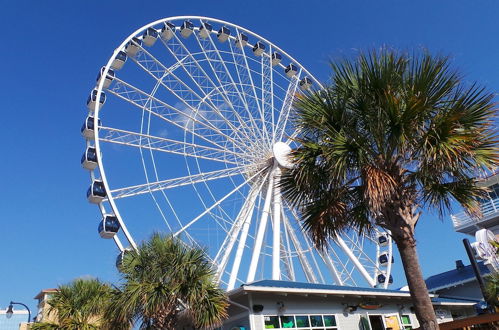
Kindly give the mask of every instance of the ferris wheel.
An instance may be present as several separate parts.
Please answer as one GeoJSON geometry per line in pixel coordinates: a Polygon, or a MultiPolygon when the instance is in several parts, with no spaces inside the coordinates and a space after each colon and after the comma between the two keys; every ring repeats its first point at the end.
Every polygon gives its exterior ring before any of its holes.
{"type": "Polygon", "coordinates": [[[297,145],[293,138],[298,134],[293,125],[293,102],[296,96],[311,88],[321,88],[320,83],[297,61],[271,42],[247,29],[221,20],[194,16],[183,16],[157,20],[135,31],[118,46],[105,66],[100,69],[95,86],[87,100],[88,115],[81,130],[87,144],[81,162],[83,167],[89,170],[91,181],[87,194],[89,202],[97,204],[102,214],[98,229],[101,237],[113,239],[122,254],[137,247],[137,241],[146,238],[155,231],[167,232],[190,244],[204,247],[217,269],[217,281],[229,291],[241,284],[264,278],[268,279],[344,285],[387,287],[392,281],[392,242],[389,233],[376,229],[372,234],[360,235],[350,232],[329,243],[327,251],[318,251],[300,225],[298,211],[291,208],[281,196],[278,183],[282,170],[291,166],[287,156],[297,145]]]}

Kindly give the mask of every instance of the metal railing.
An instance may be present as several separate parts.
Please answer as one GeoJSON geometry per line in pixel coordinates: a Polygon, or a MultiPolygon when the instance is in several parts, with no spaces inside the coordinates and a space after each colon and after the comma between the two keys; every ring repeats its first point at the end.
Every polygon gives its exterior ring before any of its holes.
{"type": "Polygon", "coordinates": [[[452,215],[451,216],[454,228],[456,230],[470,225],[477,224],[484,221],[488,220],[494,217],[499,215],[499,198],[497,198],[481,204],[481,209],[482,215],[479,219],[475,219],[469,216],[465,211],[452,215]]]}

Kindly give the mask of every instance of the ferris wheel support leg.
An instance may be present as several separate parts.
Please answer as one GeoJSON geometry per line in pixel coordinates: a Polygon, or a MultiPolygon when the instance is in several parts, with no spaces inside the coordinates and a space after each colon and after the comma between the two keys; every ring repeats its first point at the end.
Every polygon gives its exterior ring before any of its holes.
{"type": "Polygon", "coordinates": [[[390,281],[389,280],[391,273],[392,266],[393,248],[392,241],[391,232],[388,232],[388,262],[387,266],[386,275],[385,275],[387,280],[385,282],[383,287],[386,289],[387,289],[390,281]]]}
{"type": "Polygon", "coordinates": [[[280,280],[280,253],[281,243],[280,239],[281,235],[280,225],[281,209],[281,197],[280,193],[279,181],[281,170],[278,168],[276,168],[275,173],[275,183],[273,189],[273,206],[272,204],[273,212],[273,243],[272,266],[272,280],[280,280]]]}
{"type": "Polygon", "coordinates": [[[288,218],[283,214],[284,225],[291,239],[291,241],[298,255],[298,259],[305,274],[307,281],[314,283],[318,283],[317,279],[313,272],[312,268],[308,260],[303,251],[303,249],[299,241],[293,228],[289,222],[288,218]]]}
{"type": "Polygon", "coordinates": [[[250,198],[251,198],[250,208],[242,228],[240,237],[234,260],[232,267],[228,284],[227,289],[228,291],[234,288],[242,257],[248,234],[249,229],[253,215],[254,211],[255,203],[257,197],[262,188],[263,182],[262,184],[254,193],[250,198]]]}
{"type": "Polygon", "coordinates": [[[320,251],[319,253],[321,257],[324,261],[327,267],[330,271],[332,275],[336,285],[343,285],[343,281],[342,281],[338,272],[331,258],[327,252],[325,253],[324,251],[320,251]]]}
{"type": "Polygon", "coordinates": [[[267,224],[268,216],[269,216],[272,196],[274,181],[274,176],[272,171],[268,182],[268,186],[263,210],[262,215],[258,229],[257,236],[255,242],[247,279],[247,283],[250,283],[254,281],[256,270],[258,263],[264,236],[267,224]]]}
{"type": "Polygon", "coordinates": [[[120,251],[121,252],[125,251],[124,250],[124,248],[118,236],[116,235],[114,235],[113,239],[116,245],[120,251]]]}
{"type": "MultiPolygon", "coordinates": [[[[223,244],[222,248],[219,253],[225,248],[225,250],[220,262],[218,262],[218,274],[217,277],[219,282],[222,277],[224,272],[234,245],[237,238],[242,230],[243,232],[240,236],[245,236],[244,231],[248,221],[248,214],[250,218],[254,208],[254,204],[260,188],[255,187],[250,191],[249,197],[243,205],[241,209],[237,218],[236,223],[232,230],[229,234],[227,238],[227,244],[223,244]]],[[[233,263],[237,263],[237,251],[236,253],[236,258],[233,263]]],[[[219,255],[217,254],[214,261],[218,260],[219,255]]]]}
{"type": "Polygon", "coordinates": [[[358,259],[344,241],[341,237],[337,236],[336,241],[340,247],[344,252],[350,259],[361,274],[364,278],[369,284],[369,285],[373,287],[377,284],[362,265],[358,259]]]}

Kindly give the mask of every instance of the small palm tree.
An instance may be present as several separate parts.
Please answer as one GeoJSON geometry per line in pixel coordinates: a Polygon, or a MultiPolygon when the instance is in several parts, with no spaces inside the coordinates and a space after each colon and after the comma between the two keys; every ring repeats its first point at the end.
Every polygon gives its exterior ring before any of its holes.
{"type": "Polygon", "coordinates": [[[493,273],[487,278],[486,282],[485,291],[487,296],[486,299],[488,303],[496,308],[499,307],[499,274],[497,273],[493,273]]]}
{"type": "Polygon", "coordinates": [[[76,329],[84,330],[101,329],[102,325],[102,315],[109,301],[111,293],[111,287],[103,283],[96,279],[77,279],[68,284],[59,286],[57,291],[49,299],[47,303],[49,304],[48,315],[55,320],[52,322],[41,322],[32,324],[30,329],[61,329],[65,330],[76,329]]]}
{"type": "Polygon", "coordinates": [[[220,323],[227,315],[228,302],[224,291],[219,288],[214,280],[215,272],[204,251],[200,249],[187,247],[181,240],[168,236],[154,234],[150,239],[139,246],[138,251],[131,251],[125,254],[120,270],[124,281],[114,296],[107,314],[107,319],[126,326],[139,320],[142,329],[173,329],[181,315],[188,318],[197,327],[209,327],[220,323]]]}
{"type": "Polygon", "coordinates": [[[302,134],[296,139],[302,145],[291,154],[296,167],[284,173],[281,183],[286,198],[301,210],[303,225],[318,246],[325,247],[328,239],[333,239],[344,230],[368,231],[375,225],[389,230],[398,247],[420,325],[424,329],[437,329],[438,325],[420,268],[416,250],[415,229],[423,208],[435,208],[442,216],[450,207],[453,200],[458,202],[471,214],[477,215],[479,211],[477,199],[485,192],[475,184],[475,174],[498,164],[497,141],[493,121],[496,111],[492,95],[476,85],[464,86],[458,73],[450,68],[448,59],[427,54],[411,56],[391,50],[384,49],[361,55],[354,61],[345,60],[337,64],[331,64],[333,73],[331,86],[299,97],[295,105],[297,110],[296,122],[302,134]]]}

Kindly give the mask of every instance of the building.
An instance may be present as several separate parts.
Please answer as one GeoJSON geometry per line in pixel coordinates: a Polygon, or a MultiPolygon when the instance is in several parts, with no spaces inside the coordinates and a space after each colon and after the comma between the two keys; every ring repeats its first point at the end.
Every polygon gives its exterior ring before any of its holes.
{"type": "Polygon", "coordinates": [[[492,231],[495,235],[499,235],[499,171],[496,171],[494,174],[484,178],[479,182],[479,186],[488,187],[490,191],[488,192],[487,197],[481,201],[482,217],[479,219],[474,219],[465,212],[464,211],[451,215],[452,221],[455,231],[469,235],[474,236],[477,231],[484,228],[492,231]]]}
{"type": "MultiPolygon", "coordinates": [[[[405,291],[354,287],[269,280],[263,280],[241,286],[228,292],[230,302],[229,317],[219,329],[227,330],[268,329],[312,329],[333,330],[370,329],[375,330],[394,329],[410,329],[417,328],[418,324],[412,304],[409,292],[405,291]]],[[[436,295],[431,295],[440,323],[452,320],[451,309],[460,309],[463,315],[472,314],[475,301],[445,298],[440,298],[436,295]]],[[[194,329],[187,324],[180,324],[179,329],[187,330],[194,329]]]]}
{"type": "Polygon", "coordinates": [[[12,316],[8,317],[7,313],[7,308],[5,309],[0,309],[0,330],[20,330],[27,329],[27,325],[29,314],[27,310],[18,310],[14,309],[12,316]]]}
{"type": "Polygon", "coordinates": [[[57,292],[57,289],[53,288],[49,288],[51,289],[44,289],[39,292],[34,298],[38,301],[37,306],[38,310],[37,314],[34,318],[35,322],[50,322],[54,320],[56,316],[52,314],[49,315],[48,305],[47,302],[50,298],[53,293],[57,292]]]}
{"type": "Polygon", "coordinates": [[[38,310],[37,314],[35,318],[35,322],[51,322],[55,320],[57,316],[52,313],[49,316],[48,310],[48,306],[47,302],[53,293],[57,292],[57,289],[53,288],[51,289],[45,289],[41,291],[34,297],[38,302],[37,306],[38,310]]]}
{"type": "MultiPolygon", "coordinates": [[[[478,301],[483,299],[482,293],[479,286],[472,268],[471,265],[465,266],[461,260],[457,260],[456,263],[456,268],[445,272],[428,277],[426,280],[427,287],[429,292],[441,296],[459,299],[470,299],[478,301]]],[[[478,263],[481,274],[485,277],[491,274],[491,270],[482,262],[478,263]]]]}

